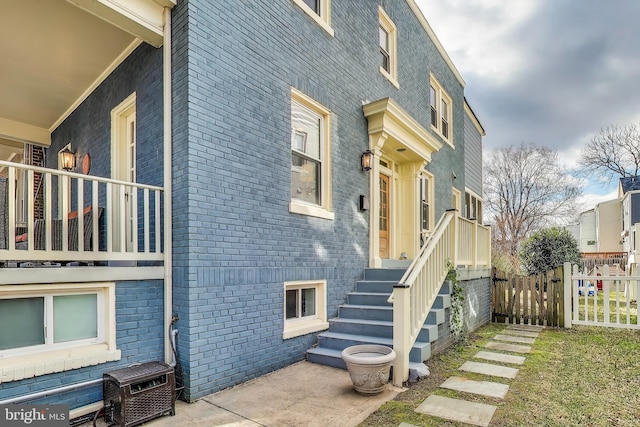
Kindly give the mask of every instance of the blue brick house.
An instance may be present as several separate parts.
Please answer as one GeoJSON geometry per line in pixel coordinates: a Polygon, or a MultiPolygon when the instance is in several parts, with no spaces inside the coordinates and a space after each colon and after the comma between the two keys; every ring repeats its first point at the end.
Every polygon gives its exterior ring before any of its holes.
{"type": "MultiPolygon", "coordinates": [[[[49,73],[16,59],[11,79],[0,78],[0,89],[13,97],[13,104],[0,100],[0,177],[4,177],[6,212],[0,212],[0,318],[17,315],[27,306],[39,313],[54,312],[54,318],[21,315],[33,330],[26,342],[0,332],[0,357],[11,362],[1,366],[0,400],[69,403],[77,416],[100,408],[102,373],[153,359],[178,364],[182,398],[190,401],[303,360],[349,312],[349,299],[367,276],[390,284],[383,302],[385,316],[400,309],[401,291],[419,288],[420,268],[439,273],[423,283],[435,290],[426,310],[411,321],[431,331],[426,346],[435,351],[451,342],[446,316],[450,311],[444,277],[452,263],[457,269],[466,294],[465,325],[470,331],[489,320],[489,230],[482,225],[482,126],[464,96],[464,81],[413,0],[343,1],[212,2],[201,0],[164,0],[114,1],[111,6],[84,0],[58,4],[25,0],[11,6],[23,44],[15,57],[37,57],[49,62],[49,73]],[[67,56],[53,50],[47,40],[68,48],[67,56]],[[178,331],[174,353],[169,330],[178,331]],[[91,318],[90,328],[73,328],[91,318]],[[74,307],[75,318],[59,307],[74,307]],[[433,326],[425,326],[430,316],[439,319],[433,326]]],[[[415,360],[394,341],[406,327],[393,322],[393,333],[383,338],[409,363],[422,362],[427,353],[415,360]]]]}

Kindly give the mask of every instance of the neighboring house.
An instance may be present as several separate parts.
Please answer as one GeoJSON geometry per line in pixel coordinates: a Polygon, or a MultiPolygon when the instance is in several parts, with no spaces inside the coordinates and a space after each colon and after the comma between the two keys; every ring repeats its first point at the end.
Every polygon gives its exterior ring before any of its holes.
{"type": "Polygon", "coordinates": [[[622,227],[621,203],[620,199],[614,199],[597,204],[594,209],[596,224],[596,252],[601,253],[618,253],[623,251],[622,246],[622,242],[620,236],[620,231],[622,227]]]}
{"type": "MultiPolygon", "coordinates": [[[[54,1],[21,0],[4,11],[13,41],[0,42],[13,74],[0,75],[0,143],[2,160],[25,159],[24,164],[0,162],[0,175],[4,177],[4,211],[0,208],[0,320],[25,326],[0,332],[0,402],[53,390],[53,394],[32,401],[71,404],[75,416],[99,409],[102,396],[99,382],[104,372],[144,361],[173,359],[169,330],[175,327],[184,399],[190,401],[302,360],[368,269],[398,267],[398,260],[426,259],[432,246],[440,255],[426,283],[439,291],[449,261],[457,266],[465,295],[465,325],[472,330],[489,320],[490,231],[482,225],[482,126],[464,98],[464,82],[413,0],[381,2],[284,0],[276,2],[213,2],[202,0],[54,1]],[[74,384],[79,388],[60,393],[54,389],[74,384]],[[67,167],[69,150],[76,164],[67,167]],[[447,213],[453,207],[462,215],[447,213]]],[[[438,349],[450,342],[446,320],[439,320],[438,349]]]]}
{"type": "Polygon", "coordinates": [[[640,249],[638,239],[640,236],[638,226],[640,222],[640,176],[620,178],[618,195],[621,200],[621,234],[622,250],[628,253],[628,264],[632,265],[638,262],[638,249],[640,249]]]}
{"type": "Polygon", "coordinates": [[[580,229],[579,250],[583,253],[597,252],[597,243],[596,220],[595,209],[590,209],[580,213],[579,218],[580,229]]]}

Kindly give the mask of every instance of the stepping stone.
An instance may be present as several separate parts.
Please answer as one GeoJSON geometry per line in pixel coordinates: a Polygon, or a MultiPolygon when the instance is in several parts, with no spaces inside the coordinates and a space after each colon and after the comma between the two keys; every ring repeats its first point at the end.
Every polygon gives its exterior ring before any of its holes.
{"type": "Polygon", "coordinates": [[[513,352],[518,353],[528,353],[531,351],[531,347],[525,345],[511,344],[491,341],[484,345],[487,348],[497,350],[513,352]]]}
{"type": "Polygon", "coordinates": [[[466,361],[458,370],[464,371],[505,378],[511,379],[515,378],[519,370],[518,369],[504,366],[470,361],[466,361]]]}
{"type": "Polygon", "coordinates": [[[404,422],[403,422],[397,427],[417,427],[419,426],[415,426],[415,425],[404,422]]]}
{"type": "Polygon", "coordinates": [[[452,390],[503,399],[506,395],[510,385],[493,382],[473,380],[461,377],[454,376],[447,379],[440,387],[452,390]]]}
{"type": "Polygon", "coordinates": [[[515,324],[508,326],[507,329],[516,330],[520,330],[532,332],[540,332],[540,331],[545,328],[543,326],[531,325],[518,324],[515,324]]]}
{"type": "Polygon", "coordinates": [[[520,330],[505,329],[505,330],[501,332],[504,334],[516,336],[528,337],[532,338],[536,338],[539,336],[539,332],[532,332],[520,330]]]}
{"type": "Polygon", "coordinates": [[[445,419],[484,427],[488,427],[497,407],[493,405],[467,401],[434,395],[430,395],[415,411],[425,414],[445,419]]]}
{"type": "Polygon", "coordinates": [[[524,365],[525,357],[521,356],[511,355],[502,353],[498,353],[483,351],[479,351],[473,358],[478,358],[496,362],[515,364],[520,365],[524,365]]]}
{"type": "Polygon", "coordinates": [[[497,334],[493,339],[495,340],[515,343],[528,344],[532,344],[535,342],[535,338],[519,337],[509,335],[497,334]]]}

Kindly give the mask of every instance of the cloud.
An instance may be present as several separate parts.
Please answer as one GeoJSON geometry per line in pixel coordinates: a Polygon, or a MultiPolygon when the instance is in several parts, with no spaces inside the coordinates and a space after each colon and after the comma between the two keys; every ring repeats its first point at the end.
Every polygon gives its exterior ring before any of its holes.
{"type": "MultiPolygon", "coordinates": [[[[582,148],[599,130],[613,124],[624,125],[640,122],[640,91],[635,90],[640,80],[640,26],[640,2],[633,0],[534,0],[518,1],[496,0],[415,0],[466,82],[465,94],[487,133],[483,141],[487,156],[495,148],[527,142],[556,149],[561,163],[568,168],[575,168],[582,148]]],[[[592,205],[616,196],[616,181],[607,186],[591,180],[587,178],[583,203],[592,205]]]]}
{"type": "Polygon", "coordinates": [[[465,93],[487,131],[484,145],[490,148],[523,142],[532,142],[558,149],[581,147],[600,129],[610,124],[625,124],[635,121],[639,116],[636,107],[640,101],[640,92],[631,90],[640,78],[640,29],[636,19],[640,14],[640,2],[621,0],[614,2],[602,0],[567,1],[549,0],[507,1],[499,0],[458,0],[443,2],[420,0],[418,4],[467,83],[465,93]]]}

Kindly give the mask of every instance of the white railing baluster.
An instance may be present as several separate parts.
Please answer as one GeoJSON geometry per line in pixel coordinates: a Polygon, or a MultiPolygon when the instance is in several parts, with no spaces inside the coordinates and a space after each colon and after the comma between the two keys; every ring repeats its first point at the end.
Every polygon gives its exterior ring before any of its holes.
{"type": "Polygon", "coordinates": [[[143,205],[144,227],[144,252],[147,253],[149,252],[150,239],[149,224],[149,190],[144,188],[143,193],[143,205]]]}
{"type": "Polygon", "coordinates": [[[98,202],[99,198],[99,187],[97,181],[92,181],[92,206],[91,210],[92,220],[92,229],[93,227],[92,236],[92,246],[91,250],[95,252],[99,252],[99,243],[100,239],[99,230],[99,222],[100,218],[99,211],[99,206],[98,202]]]}
{"type": "MultiPolygon", "coordinates": [[[[52,224],[52,215],[53,217],[52,208],[52,173],[45,173],[44,176],[45,185],[44,190],[44,220],[45,230],[51,230],[52,224]]],[[[51,251],[51,239],[45,239],[45,251],[51,251]]],[[[29,222],[31,227],[32,222],[29,222]]]]}
{"type": "Polygon", "coordinates": [[[160,213],[161,213],[160,206],[160,199],[161,195],[159,191],[155,191],[155,248],[155,252],[160,254],[161,250],[160,233],[161,228],[160,213]]]}
{"type": "Polygon", "coordinates": [[[84,245],[84,180],[80,177],[77,181],[77,201],[76,205],[77,217],[77,226],[78,230],[77,237],[77,245],[78,251],[85,250],[84,245]]]}
{"type": "Polygon", "coordinates": [[[114,236],[114,232],[115,216],[113,195],[114,193],[113,184],[109,182],[106,185],[106,227],[106,243],[107,253],[111,254],[113,252],[114,236]]]}

